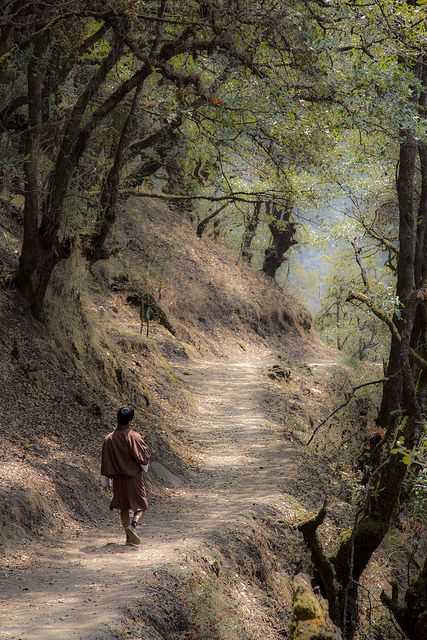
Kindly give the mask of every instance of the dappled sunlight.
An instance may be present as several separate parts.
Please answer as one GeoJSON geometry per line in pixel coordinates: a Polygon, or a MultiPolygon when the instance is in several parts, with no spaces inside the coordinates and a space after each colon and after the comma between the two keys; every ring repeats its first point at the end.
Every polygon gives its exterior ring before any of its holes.
{"type": "Polygon", "coordinates": [[[200,470],[187,485],[174,489],[172,499],[162,498],[152,505],[140,529],[142,543],[140,547],[128,547],[123,544],[124,533],[119,524],[117,514],[112,515],[112,526],[106,530],[95,527],[89,534],[49,542],[43,547],[31,574],[13,574],[0,578],[0,586],[6,594],[4,603],[7,608],[13,607],[16,615],[9,619],[5,608],[0,608],[0,624],[5,640],[20,637],[33,640],[56,640],[60,629],[61,638],[80,639],[96,629],[99,633],[114,621],[118,610],[126,608],[145,594],[144,585],[154,572],[174,566],[180,557],[213,538],[230,526],[244,520],[255,509],[264,505],[283,502],[283,489],[288,479],[297,477],[298,455],[283,437],[283,426],[266,415],[263,405],[273,389],[265,374],[267,358],[249,360],[245,357],[239,362],[197,362],[175,367],[176,373],[186,370],[189,374],[186,378],[195,399],[193,414],[180,425],[199,452],[200,470]]]}

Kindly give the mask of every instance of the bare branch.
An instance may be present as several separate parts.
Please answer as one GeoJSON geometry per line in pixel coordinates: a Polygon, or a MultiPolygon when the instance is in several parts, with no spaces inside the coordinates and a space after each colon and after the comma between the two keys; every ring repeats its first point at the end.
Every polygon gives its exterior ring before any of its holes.
{"type": "MultiPolygon", "coordinates": [[[[222,202],[226,201],[233,202],[239,202],[254,203],[258,201],[259,197],[270,198],[272,197],[272,192],[265,191],[263,192],[234,192],[227,195],[221,196],[195,195],[185,195],[165,193],[147,192],[130,190],[121,191],[122,195],[150,198],[165,200],[177,200],[186,201],[201,200],[213,202],[222,202]]],[[[281,196],[276,194],[276,198],[280,199],[281,196]]]]}
{"type": "Polygon", "coordinates": [[[352,387],[351,393],[348,395],[346,400],[335,408],[326,418],[319,423],[313,431],[309,439],[306,444],[309,446],[320,429],[334,416],[340,411],[347,407],[353,399],[358,391],[363,388],[374,385],[381,384],[387,381],[390,378],[383,378],[371,381],[352,387]]]}
{"type": "MultiPolygon", "coordinates": [[[[368,296],[359,292],[350,292],[347,298],[348,303],[354,300],[360,301],[371,310],[373,314],[385,323],[389,328],[392,334],[401,344],[402,338],[398,329],[394,322],[372,302],[368,296]]],[[[427,370],[427,361],[416,351],[411,347],[409,347],[409,353],[417,363],[423,370],[427,370]]]]}

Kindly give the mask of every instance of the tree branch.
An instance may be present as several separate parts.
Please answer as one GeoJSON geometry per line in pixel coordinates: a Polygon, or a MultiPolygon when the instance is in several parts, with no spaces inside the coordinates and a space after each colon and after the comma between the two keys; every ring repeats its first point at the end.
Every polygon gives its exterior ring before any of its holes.
{"type": "Polygon", "coordinates": [[[303,534],[305,544],[310,549],[312,562],[318,571],[329,603],[330,609],[331,617],[336,619],[337,607],[337,599],[339,588],[336,579],[335,571],[332,563],[327,557],[322,548],[317,532],[317,530],[323,523],[327,514],[327,497],[325,497],[322,507],[316,515],[298,526],[298,530],[303,534]]]}
{"type": "Polygon", "coordinates": [[[309,439],[306,444],[307,446],[310,445],[319,430],[323,426],[334,416],[340,411],[350,404],[354,397],[357,392],[361,389],[368,386],[385,383],[389,378],[382,378],[380,379],[371,381],[352,387],[351,393],[344,402],[337,407],[323,420],[316,427],[313,431],[309,439]]]}
{"type": "MultiPolygon", "coordinates": [[[[230,194],[222,196],[192,195],[185,195],[165,193],[148,192],[129,190],[124,190],[120,193],[124,195],[165,200],[179,200],[183,201],[200,200],[215,202],[222,202],[227,201],[232,202],[236,201],[240,202],[253,203],[257,202],[260,196],[271,198],[271,193],[267,192],[234,192],[230,194]]],[[[280,200],[280,196],[276,196],[276,198],[280,200]]]]}
{"type": "MultiPolygon", "coordinates": [[[[392,334],[400,344],[402,342],[402,338],[398,329],[394,322],[388,316],[375,306],[368,296],[359,292],[350,292],[346,301],[349,302],[356,300],[361,302],[367,306],[372,312],[372,313],[388,326],[392,334]]],[[[423,370],[427,370],[427,361],[416,351],[411,347],[409,347],[409,352],[412,357],[423,370]]]]}
{"type": "Polygon", "coordinates": [[[210,221],[218,216],[229,204],[230,203],[226,202],[219,207],[214,211],[202,220],[198,224],[196,233],[199,238],[202,238],[202,236],[206,227],[210,221]]]}

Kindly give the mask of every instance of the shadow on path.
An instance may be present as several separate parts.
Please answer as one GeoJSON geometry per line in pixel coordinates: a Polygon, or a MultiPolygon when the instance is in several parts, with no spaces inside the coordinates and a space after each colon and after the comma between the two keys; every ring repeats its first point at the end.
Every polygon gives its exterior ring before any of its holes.
{"type": "Polygon", "coordinates": [[[175,489],[172,497],[162,499],[151,508],[142,527],[143,544],[136,548],[120,545],[121,530],[117,524],[67,541],[49,542],[41,552],[31,571],[11,571],[0,578],[0,640],[92,640],[109,637],[102,632],[118,620],[122,609],[141,597],[143,589],[155,572],[178,563],[183,554],[210,538],[227,524],[235,523],[257,504],[270,504],[279,501],[289,479],[298,477],[298,453],[283,439],[283,426],[267,417],[263,408],[273,388],[265,373],[268,363],[267,358],[236,362],[197,362],[176,367],[177,376],[186,372],[185,379],[196,399],[197,413],[182,426],[196,445],[201,456],[201,471],[188,485],[175,489]]]}

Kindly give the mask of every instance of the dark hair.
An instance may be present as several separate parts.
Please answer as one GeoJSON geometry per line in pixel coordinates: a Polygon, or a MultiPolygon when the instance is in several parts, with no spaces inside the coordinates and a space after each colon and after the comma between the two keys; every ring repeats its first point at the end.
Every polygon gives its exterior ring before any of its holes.
{"type": "Polygon", "coordinates": [[[124,426],[128,424],[133,420],[134,416],[134,409],[131,407],[123,407],[118,410],[117,417],[118,423],[120,426],[124,426]]]}
{"type": "Polygon", "coordinates": [[[381,441],[382,443],[383,438],[381,434],[377,433],[370,437],[369,442],[371,448],[374,448],[378,446],[381,441]]]}

